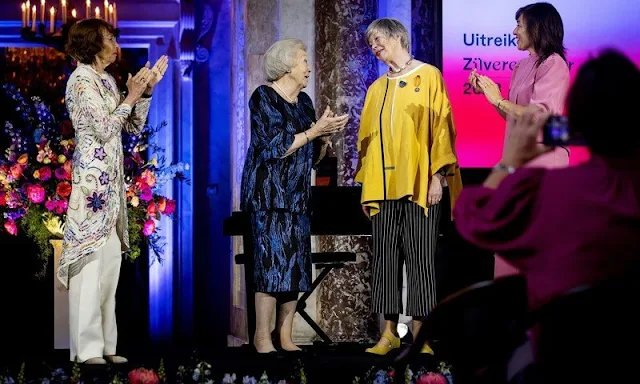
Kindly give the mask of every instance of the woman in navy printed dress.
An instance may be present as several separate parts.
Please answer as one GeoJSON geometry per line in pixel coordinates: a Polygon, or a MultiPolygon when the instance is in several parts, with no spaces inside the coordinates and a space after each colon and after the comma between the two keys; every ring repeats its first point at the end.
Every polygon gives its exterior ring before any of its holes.
{"type": "Polygon", "coordinates": [[[276,351],[271,339],[271,319],[277,303],[279,307],[278,328],[281,347],[286,351],[300,350],[291,339],[293,321],[298,293],[311,290],[311,253],[309,203],[313,159],[323,157],[332,135],[342,130],[347,122],[347,115],[337,116],[327,107],[322,117],[316,121],[314,108],[310,97],[300,91],[307,86],[310,70],[304,44],[298,39],[285,39],[274,43],[265,53],[263,65],[266,79],[270,84],[258,87],[252,95],[249,102],[251,122],[251,140],[243,170],[242,185],[241,210],[250,213],[254,248],[254,279],[256,314],[256,330],[254,338],[254,345],[258,353],[267,353],[276,351]]]}

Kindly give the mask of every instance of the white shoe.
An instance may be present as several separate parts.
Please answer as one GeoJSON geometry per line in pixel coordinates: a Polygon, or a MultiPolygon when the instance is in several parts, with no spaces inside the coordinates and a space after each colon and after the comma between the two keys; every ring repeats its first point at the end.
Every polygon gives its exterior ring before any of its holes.
{"type": "Polygon", "coordinates": [[[127,361],[129,360],[124,357],[115,355],[111,355],[109,356],[105,356],[106,361],[113,364],[123,364],[129,362],[127,361]]]}
{"type": "Polygon", "coordinates": [[[104,359],[99,357],[95,357],[93,358],[87,359],[87,360],[83,362],[83,364],[92,365],[102,365],[107,364],[107,361],[104,359]]]}

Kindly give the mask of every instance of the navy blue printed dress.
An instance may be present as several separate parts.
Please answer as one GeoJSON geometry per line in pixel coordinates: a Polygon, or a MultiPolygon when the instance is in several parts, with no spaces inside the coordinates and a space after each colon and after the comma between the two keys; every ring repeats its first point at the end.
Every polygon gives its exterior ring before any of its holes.
{"type": "Polygon", "coordinates": [[[301,91],[297,103],[288,103],[272,88],[262,84],[252,95],[249,102],[251,125],[251,139],[243,170],[241,193],[241,210],[250,213],[254,247],[254,286],[256,292],[276,293],[283,292],[302,292],[311,290],[311,251],[309,202],[312,164],[314,156],[314,145],[307,144],[283,159],[282,157],[294,141],[294,135],[308,129],[315,120],[315,113],[310,97],[301,91]]]}

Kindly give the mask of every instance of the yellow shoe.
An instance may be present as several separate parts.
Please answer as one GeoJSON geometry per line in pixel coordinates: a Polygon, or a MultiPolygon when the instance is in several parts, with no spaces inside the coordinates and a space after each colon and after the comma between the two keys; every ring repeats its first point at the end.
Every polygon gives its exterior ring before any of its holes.
{"type": "Polygon", "coordinates": [[[385,355],[391,351],[400,347],[401,343],[400,338],[396,336],[389,332],[384,332],[381,338],[375,346],[367,349],[366,348],[365,352],[374,354],[379,355],[385,355]]]}
{"type": "Polygon", "coordinates": [[[429,345],[428,343],[425,343],[422,348],[420,353],[423,354],[427,354],[434,355],[434,351],[433,350],[429,345]]]}

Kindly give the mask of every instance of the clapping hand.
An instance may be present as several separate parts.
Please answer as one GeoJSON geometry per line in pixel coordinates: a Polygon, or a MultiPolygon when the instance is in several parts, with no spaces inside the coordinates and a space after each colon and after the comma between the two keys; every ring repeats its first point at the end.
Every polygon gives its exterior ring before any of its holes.
{"type": "Polygon", "coordinates": [[[146,91],[147,94],[151,94],[155,86],[163,77],[168,67],[168,56],[162,55],[156,62],[152,68],[150,68],[150,63],[148,60],[144,68],[149,68],[152,75],[149,81],[146,91]]]}
{"type": "Polygon", "coordinates": [[[478,76],[479,76],[476,69],[474,68],[471,72],[469,76],[468,80],[471,85],[476,92],[482,93],[482,89],[479,87],[478,82],[478,76]]]}
{"type": "Polygon", "coordinates": [[[152,76],[150,68],[142,67],[134,77],[129,72],[128,77],[126,84],[128,91],[128,95],[126,100],[124,101],[131,105],[135,105],[135,104],[145,91],[152,76]]]}
{"type": "Polygon", "coordinates": [[[495,106],[503,99],[500,89],[494,81],[488,77],[484,75],[476,75],[476,81],[480,89],[490,103],[495,106]]]}
{"type": "Polygon", "coordinates": [[[330,107],[327,106],[322,116],[316,123],[312,129],[314,132],[316,137],[320,137],[329,136],[330,141],[330,136],[343,130],[348,120],[348,113],[340,116],[335,116],[335,113],[331,111],[330,107]]]}

